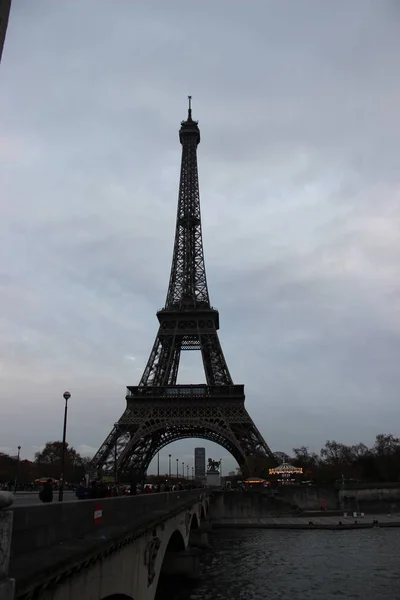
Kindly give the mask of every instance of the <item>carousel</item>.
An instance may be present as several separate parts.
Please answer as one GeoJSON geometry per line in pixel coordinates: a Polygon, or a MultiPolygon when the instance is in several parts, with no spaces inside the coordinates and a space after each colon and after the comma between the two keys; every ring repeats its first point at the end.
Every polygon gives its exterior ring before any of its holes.
{"type": "Polygon", "coordinates": [[[269,469],[269,475],[274,477],[276,481],[283,485],[292,485],[296,483],[299,475],[303,474],[302,468],[295,467],[285,462],[277,467],[269,469]]]}
{"type": "Polygon", "coordinates": [[[40,487],[42,486],[50,480],[51,483],[53,487],[58,487],[60,481],[50,477],[42,477],[34,480],[34,483],[36,487],[40,487]]]}

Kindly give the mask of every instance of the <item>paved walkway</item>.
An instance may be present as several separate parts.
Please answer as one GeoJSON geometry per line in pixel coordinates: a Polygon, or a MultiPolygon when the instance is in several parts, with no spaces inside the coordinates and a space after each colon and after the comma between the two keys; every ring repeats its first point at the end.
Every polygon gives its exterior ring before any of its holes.
{"type": "MultiPolygon", "coordinates": [[[[19,506],[23,505],[26,506],[37,504],[42,504],[42,503],[39,497],[39,491],[35,492],[17,492],[13,497],[13,503],[12,507],[19,506]]],[[[78,501],[75,492],[69,491],[64,491],[64,502],[78,501]]],[[[53,502],[58,502],[58,491],[53,492],[53,502]]]]}
{"type": "Polygon", "coordinates": [[[229,528],[257,528],[280,529],[346,529],[369,528],[376,526],[374,521],[378,521],[378,525],[384,527],[400,527],[400,514],[390,515],[369,515],[354,517],[348,514],[347,518],[342,515],[328,516],[309,516],[305,517],[291,516],[233,519],[220,519],[211,523],[214,529],[229,528]]]}

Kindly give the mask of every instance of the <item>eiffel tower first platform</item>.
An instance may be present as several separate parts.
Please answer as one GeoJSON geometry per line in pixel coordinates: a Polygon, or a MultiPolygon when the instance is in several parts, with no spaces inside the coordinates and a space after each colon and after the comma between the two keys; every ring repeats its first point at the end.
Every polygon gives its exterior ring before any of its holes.
{"type": "Polygon", "coordinates": [[[181,169],[176,227],[172,266],[165,307],[157,312],[159,329],[145,369],[138,386],[128,386],[125,411],[92,460],[90,469],[102,474],[127,471],[139,478],[144,476],[153,457],[167,444],[185,438],[203,438],[219,444],[232,454],[240,466],[245,466],[248,457],[261,454],[273,458],[273,454],[244,407],[244,386],[233,383],[218,337],[219,312],[210,305],[203,251],[197,159],[197,147],[200,142],[198,123],[192,119],[191,98],[189,97],[188,119],[182,122],[179,134],[182,151],[181,169]],[[207,384],[176,385],[181,351],[200,350],[207,384]]]}

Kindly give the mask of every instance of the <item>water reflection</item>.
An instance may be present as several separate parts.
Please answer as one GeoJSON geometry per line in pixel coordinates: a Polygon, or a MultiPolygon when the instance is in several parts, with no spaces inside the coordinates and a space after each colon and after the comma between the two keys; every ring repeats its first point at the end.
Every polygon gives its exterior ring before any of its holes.
{"type": "Polygon", "coordinates": [[[203,576],[201,581],[190,590],[182,590],[176,598],[182,600],[325,600],[341,598],[360,600],[376,600],[381,599],[400,600],[400,529],[372,529],[353,531],[301,531],[243,530],[221,531],[211,536],[213,552],[204,555],[202,561],[203,576]]]}

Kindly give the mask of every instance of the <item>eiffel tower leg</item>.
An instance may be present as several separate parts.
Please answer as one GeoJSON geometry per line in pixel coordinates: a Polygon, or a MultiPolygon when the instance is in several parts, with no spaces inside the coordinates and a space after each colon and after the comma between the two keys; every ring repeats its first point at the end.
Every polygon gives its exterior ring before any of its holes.
{"type": "Polygon", "coordinates": [[[140,386],[167,385],[172,376],[171,372],[174,364],[175,376],[175,380],[179,364],[180,351],[178,354],[176,367],[176,356],[174,340],[173,338],[166,336],[162,338],[157,335],[149,359],[139,384],[140,386]]]}
{"type": "Polygon", "coordinates": [[[152,385],[156,376],[156,372],[159,361],[162,351],[162,345],[157,335],[147,363],[145,368],[141,379],[138,386],[152,385]]]}
{"type": "Polygon", "coordinates": [[[251,418],[246,411],[247,415],[247,421],[236,426],[233,426],[235,436],[239,441],[246,457],[259,456],[266,456],[275,461],[273,453],[258,430],[251,418]]]}
{"type": "Polygon", "coordinates": [[[90,475],[92,478],[102,475],[103,471],[110,475],[116,474],[119,466],[119,458],[126,446],[129,442],[131,437],[130,431],[123,428],[117,423],[116,423],[108,436],[92,459],[90,465],[90,475]]]}
{"type": "Polygon", "coordinates": [[[232,385],[233,383],[219,340],[217,333],[210,334],[200,334],[200,344],[204,368],[208,385],[232,385]]]}
{"type": "Polygon", "coordinates": [[[168,385],[174,386],[176,384],[178,372],[180,360],[181,350],[181,346],[175,343],[173,350],[172,358],[171,363],[171,368],[169,374],[168,385]]]}
{"type": "Polygon", "coordinates": [[[110,433],[99,449],[94,456],[91,461],[90,467],[90,476],[93,478],[98,472],[98,470],[103,468],[107,461],[111,453],[114,449],[118,441],[119,436],[119,432],[118,425],[114,425],[114,426],[110,433]]]}

